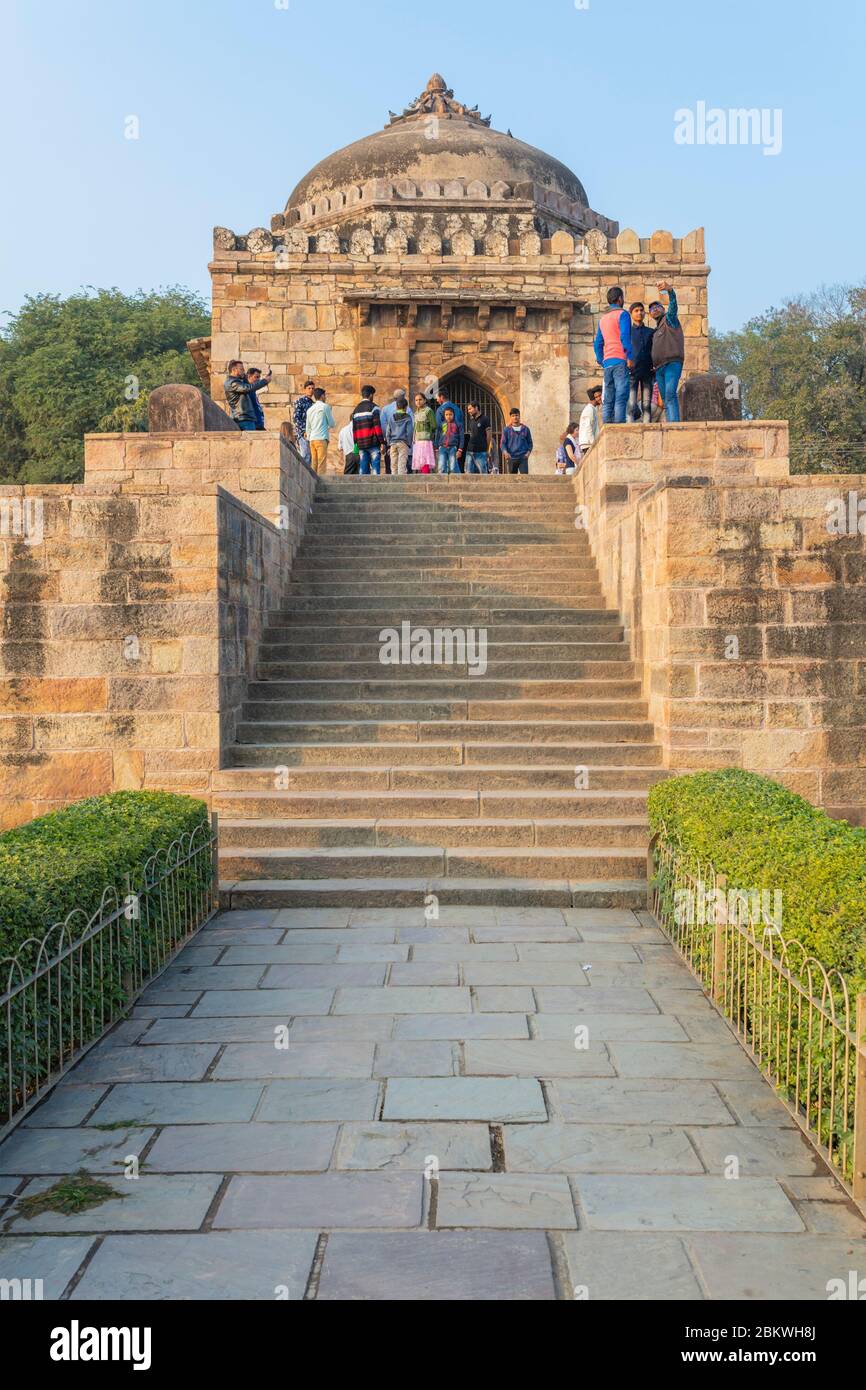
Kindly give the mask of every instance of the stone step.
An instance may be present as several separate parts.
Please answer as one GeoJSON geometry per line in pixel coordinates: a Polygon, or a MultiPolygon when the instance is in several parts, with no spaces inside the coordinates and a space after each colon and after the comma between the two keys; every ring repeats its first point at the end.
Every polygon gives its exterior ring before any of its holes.
{"type": "MultiPolygon", "coordinates": [[[[477,765],[421,764],[400,766],[355,764],[347,765],[292,765],[273,756],[274,750],[266,750],[272,760],[223,769],[214,775],[214,791],[260,790],[273,791],[278,781],[280,790],[308,793],[315,791],[470,791],[529,791],[538,794],[547,791],[572,792],[578,789],[579,768],[586,767],[588,786],[597,791],[644,790],[671,775],[666,769],[633,759],[627,747],[609,750],[617,759],[608,763],[546,764],[505,763],[477,765]]],[[[658,753],[654,744],[646,747],[658,753]]]]}
{"type": "Polygon", "coordinates": [[[220,791],[214,795],[214,808],[222,818],[244,823],[276,823],[305,821],[376,820],[384,816],[391,823],[404,824],[443,817],[468,822],[484,818],[496,821],[577,820],[583,823],[600,820],[610,824],[617,819],[646,825],[646,791],[620,792],[547,792],[540,796],[533,792],[425,791],[384,792],[344,791],[334,794],[319,792],[304,793],[273,791],[220,791]]]}
{"type": "MultiPolygon", "coordinates": [[[[428,600],[418,604],[401,605],[405,620],[419,626],[485,627],[489,630],[523,628],[546,635],[548,628],[567,630],[582,627],[587,620],[586,613],[597,614],[603,620],[611,612],[619,621],[619,615],[605,606],[600,596],[579,593],[569,595],[569,607],[561,609],[538,608],[492,609],[487,605],[447,605],[435,606],[428,600]]],[[[267,615],[267,632],[329,632],[333,629],[361,629],[367,632],[381,630],[381,618],[365,610],[336,608],[329,614],[320,608],[310,611],[299,605],[297,609],[273,610],[267,615]]]]}
{"type": "MultiPolygon", "coordinates": [[[[366,573],[358,573],[352,578],[344,568],[341,580],[318,580],[307,578],[289,581],[288,589],[289,595],[303,598],[322,597],[338,600],[350,595],[366,602],[365,606],[370,606],[370,600],[383,599],[422,598],[430,594],[430,582],[417,577],[410,580],[371,580],[366,573]]],[[[496,598],[501,602],[506,596],[513,598],[534,595],[548,600],[563,600],[563,579],[554,575],[546,579],[517,578],[509,575],[500,584],[473,579],[436,581],[436,594],[443,598],[496,598]],[[507,578],[507,595],[502,590],[507,578]]]]}
{"type": "Polygon", "coordinates": [[[449,618],[456,612],[474,615],[476,624],[481,621],[482,615],[505,616],[519,612],[526,615],[524,621],[534,622],[536,614],[568,614],[572,607],[567,587],[563,587],[554,600],[547,596],[528,594],[503,594],[500,589],[488,596],[478,594],[464,595],[459,603],[430,591],[417,596],[395,595],[393,600],[372,597],[367,593],[352,592],[329,597],[320,595],[294,596],[277,610],[271,610],[269,617],[276,620],[301,614],[320,616],[325,624],[334,616],[360,610],[371,621],[379,621],[381,615],[396,621],[397,627],[403,619],[420,621],[420,612],[440,615],[438,625],[447,626],[449,618]]]}
{"type": "Polygon", "coordinates": [[[600,583],[594,566],[570,555],[514,558],[507,555],[498,556],[496,564],[466,556],[444,557],[407,557],[391,553],[386,557],[366,552],[352,552],[338,548],[329,556],[318,555],[314,560],[301,558],[295,562],[292,573],[296,580],[311,579],[321,582],[332,578],[341,583],[347,572],[367,576],[375,574],[379,583],[392,579],[404,583],[404,576],[409,573],[425,581],[466,582],[481,580],[490,581],[498,577],[512,581],[545,578],[561,575],[564,569],[569,575],[569,594],[573,585],[580,584],[582,590],[591,585],[600,591],[600,583]]]}
{"type": "MultiPolygon", "coordinates": [[[[583,660],[546,662],[528,660],[506,661],[488,660],[486,676],[493,678],[577,679],[593,673],[593,666],[601,674],[607,675],[619,665],[626,675],[632,675],[634,668],[627,645],[623,644],[593,644],[583,660]]],[[[333,678],[384,679],[392,671],[395,680],[405,679],[406,667],[384,667],[378,662],[293,662],[260,662],[255,673],[256,681],[292,679],[329,679],[333,678]]],[[[467,666],[448,667],[456,680],[473,679],[467,666]]],[[[438,668],[424,668],[432,672],[438,668]]]]}
{"type": "MultiPolygon", "coordinates": [[[[464,624],[449,622],[449,630],[459,631],[471,628],[487,632],[489,644],[513,643],[524,644],[567,642],[573,640],[587,640],[587,630],[603,629],[606,635],[611,631],[622,632],[621,621],[617,613],[595,608],[588,608],[572,615],[572,622],[559,624],[464,624]]],[[[380,623],[369,625],[321,625],[271,626],[265,632],[263,642],[269,646],[300,646],[311,641],[317,646],[349,646],[364,643],[380,644],[382,628],[380,623]]],[[[412,624],[413,631],[416,627],[426,628],[427,624],[412,624]]],[[[440,623],[428,627],[441,627],[440,623]]]]}
{"type": "MultiPolygon", "coordinates": [[[[379,629],[376,639],[356,644],[311,642],[305,635],[285,643],[262,641],[259,659],[264,662],[315,661],[350,662],[378,659],[381,665],[408,671],[427,669],[450,669],[455,663],[447,661],[417,663],[382,661],[383,642],[378,636],[384,631],[393,631],[387,627],[379,629]]],[[[493,640],[486,628],[474,629],[476,660],[480,652],[480,632],[488,632],[486,660],[528,659],[559,660],[580,654],[590,644],[617,643],[623,641],[623,629],[612,622],[576,628],[568,640],[553,642],[534,641],[522,642],[493,640]]],[[[446,631],[463,632],[463,641],[471,656],[471,640],[467,641],[465,631],[450,628],[446,631]]],[[[453,651],[459,650],[459,636],[451,639],[453,651]]],[[[442,637],[443,656],[449,649],[442,637]]]]}
{"type": "Polygon", "coordinates": [[[435,877],[450,878],[476,878],[483,875],[530,879],[585,878],[600,880],[628,878],[637,880],[646,875],[646,853],[643,848],[609,847],[487,848],[480,846],[444,848],[434,846],[380,847],[364,846],[355,848],[225,848],[219,855],[221,877],[231,880],[290,878],[310,879],[435,877]]]}
{"type": "Polygon", "coordinates": [[[411,879],[397,880],[362,878],[351,880],[263,880],[238,883],[226,880],[220,884],[220,903],[224,910],[333,907],[384,908],[429,907],[434,898],[440,906],[569,907],[638,909],[647,906],[647,883],[637,879],[611,880],[548,881],[533,879],[411,879]]]}
{"type": "Polygon", "coordinates": [[[515,742],[460,743],[456,731],[451,740],[442,742],[385,740],[375,743],[350,739],[336,743],[234,744],[225,752],[228,767],[270,768],[279,767],[298,768],[329,767],[333,768],[414,767],[562,766],[571,762],[576,767],[658,767],[662,758],[656,743],[611,744],[607,742],[571,744],[515,742]]]}
{"type": "Polygon", "coordinates": [[[248,701],[243,708],[241,723],[276,725],[314,721],[333,722],[350,721],[386,723],[407,721],[416,722],[448,720],[526,720],[533,723],[562,719],[572,721],[647,721],[646,701],[640,700],[570,700],[446,699],[381,699],[326,700],[248,701]]]}
{"type": "Polygon", "coordinates": [[[586,820],[524,820],[477,817],[473,818],[398,820],[375,819],[277,820],[260,819],[246,820],[220,819],[220,842],[223,849],[302,848],[387,848],[413,846],[451,846],[499,848],[513,847],[532,848],[567,847],[646,848],[650,838],[646,821],[594,819],[586,820]]]}
{"type": "Polygon", "coordinates": [[[436,700],[443,696],[452,699],[482,698],[491,700],[510,699],[625,700],[641,698],[641,683],[636,680],[509,681],[479,677],[456,681],[446,677],[437,679],[404,675],[403,679],[371,681],[332,680],[328,681],[287,680],[249,683],[248,703],[278,705],[282,702],[299,699],[332,701],[336,700],[399,699],[436,700]]]}
{"type": "Polygon", "coordinates": [[[240,722],[237,727],[236,746],[268,744],[278,761],[283,749],[296,743],[337,742],[421,742],[453,742],[456,734],[475,741],[507,744],[542,743],[555,746],[567,741],[606,742],[610,745],[651,744],[654,730],[649,721],[560,721],[510,722],[504,719],[468,719],[445,716],[438,719],[399,722],[380,719],[361,720],[353,718],[344,721],[304,720],[291,723],[240,722]]]}

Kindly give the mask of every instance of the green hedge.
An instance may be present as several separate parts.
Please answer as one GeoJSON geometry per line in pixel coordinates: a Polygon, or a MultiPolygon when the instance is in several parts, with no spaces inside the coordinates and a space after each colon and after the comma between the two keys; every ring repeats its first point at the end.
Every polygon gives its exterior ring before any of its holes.
{"type": "Polygon", "coordinates": [[[866,989],[866,831],[836,820],[769,779],[736,768],[667,780],[652,789],[649,799],[650,824],[655,833],[663,829],[676,852],[692,870],[709,865],[727,877],[728,888],[782,890],[783,936],[800,940],[825,967],[837,967],[854,993],[866,989]]]}
{"type": "Polygon", "coordinates": [[[89,799],[0,834],[0,958],[11,955],[30,937],[40,937],[75,908],[82,908],[89,918],[98,908],[105,888],[112,885],[123,893],[126,873],[136,877],[149,857],[208,821],[206,804],[192,798],[157,792],[120,792],[89,799]]]}

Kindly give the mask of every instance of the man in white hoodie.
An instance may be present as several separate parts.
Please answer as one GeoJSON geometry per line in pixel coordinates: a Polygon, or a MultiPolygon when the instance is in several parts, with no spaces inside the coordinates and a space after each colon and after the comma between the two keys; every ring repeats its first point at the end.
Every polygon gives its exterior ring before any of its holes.
{"type": "Polygon", "coordinates": [[[584,407],[580,417],[578,440],[582,452],[585,453],[594,443],[599,433],[599,420],[603,386],[597,385],[587,391],[589,403],[584,407]]]}

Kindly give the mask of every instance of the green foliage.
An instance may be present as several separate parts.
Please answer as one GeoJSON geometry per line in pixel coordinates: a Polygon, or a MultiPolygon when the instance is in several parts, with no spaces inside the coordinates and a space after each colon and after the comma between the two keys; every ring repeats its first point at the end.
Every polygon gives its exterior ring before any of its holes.
{"type": "Polygon", "coordinates": [[[794,299],[748,321],[741,330],[724,334],[710,333],[711,369],[739,379],[745,414],[750,418],[786,419],[790,422],[792,445],[792,472],[856,473],[866,470],[866,287],[828,287],[809,297],[794,299]]]}
{"type": "Polygon", "coordinates": [[[117,1192],[108,1183],[80,1169],[76,1174],[63,1177],[44,1191],[20,1198],[16,1204],[15,1215],[29,1220],[46,1212],[68,1215],[74,1215],[85,1212],[110,1200],[124,1199],[125,1194],[117,1192]]]}
{"type": "Polygon", "coordinates": [[[74,909],[81,908],[88,919],[99,907],[104,889],[111,885],[123,894],[126,875],[136,876],[149,856],[168,847],[181,836],[207,823],[207,807],[195,799],[158,792],[120,792],[88,799],[0,834],[0,957],[13,954],[25,939],[40,936],[74,909]]]}
{"type": "Polygon", "coordinates": [[[663,829],[676,854],[693,873],[710,865],[727,878],[728,889],[782,891],[784,938],[799,940],[826,968],[837,967],[853,993],[866,989],[866,831],[836,820],[769,779],[742,770],[730,769],[667,780],[652,789],[649,798],[650,825],[655,833],[663,829]]]}
{"type": "Polygon", "coordinates": [[[126,295],[113,288],[79,293],[63,299],[55,295],[31,296],[0,334],[0,483],[57,483],[79,481],[83,474],[83,434],[147,428],[147,399],[151,389],[170,383],[200,384],[185,342],[210,332],[207,308],[199,296],[176,286],[163,291],[126,295]]]}
{"type": "Polygon", "coordinates": [[[159,970],[206,916],[211,903],[212,861],[206,805],[194,799],[156,792],[120,792],[83,801],[0,835],[0,993],[15,991],[0,1015],[6,1035],[0,1050],[0,1125],[125,1011],[138,989],[159,970]],[[178,840],[196,833],[193,854],[186,837],[181,855],[165,854],[178,840]],[[95,917],[108,923],[85,939],[89,922],[95,917]],[[35,979],[24,988],[16,988],[36,969],[35,979]],[[80,949],[60,952],[80,939],[80,949]]]}

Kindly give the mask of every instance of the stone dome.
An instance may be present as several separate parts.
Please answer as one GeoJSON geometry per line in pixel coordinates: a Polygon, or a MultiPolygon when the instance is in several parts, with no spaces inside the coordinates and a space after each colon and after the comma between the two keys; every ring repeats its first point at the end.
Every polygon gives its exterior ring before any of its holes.
{"type": "Polygon", "coordinates": [[[504,182],[511,189],[533,183],[552,190],[574,203],[588,206],[587,194],[577,176],[560,161],[534,147],[490,127],[490,118],[482,118],[476,109],[458,103],[442,77],[435,73],[424,92],[401,116],[392,115],[390,124],[382,131],[355,142],[324,159],[300,181],[288,200],[286,211],[314,202],[350,185],[363,185],[377,179],[392,183],[403,178],[421,187],[422,183],[477,179],[489,186],[504,182]]]}

